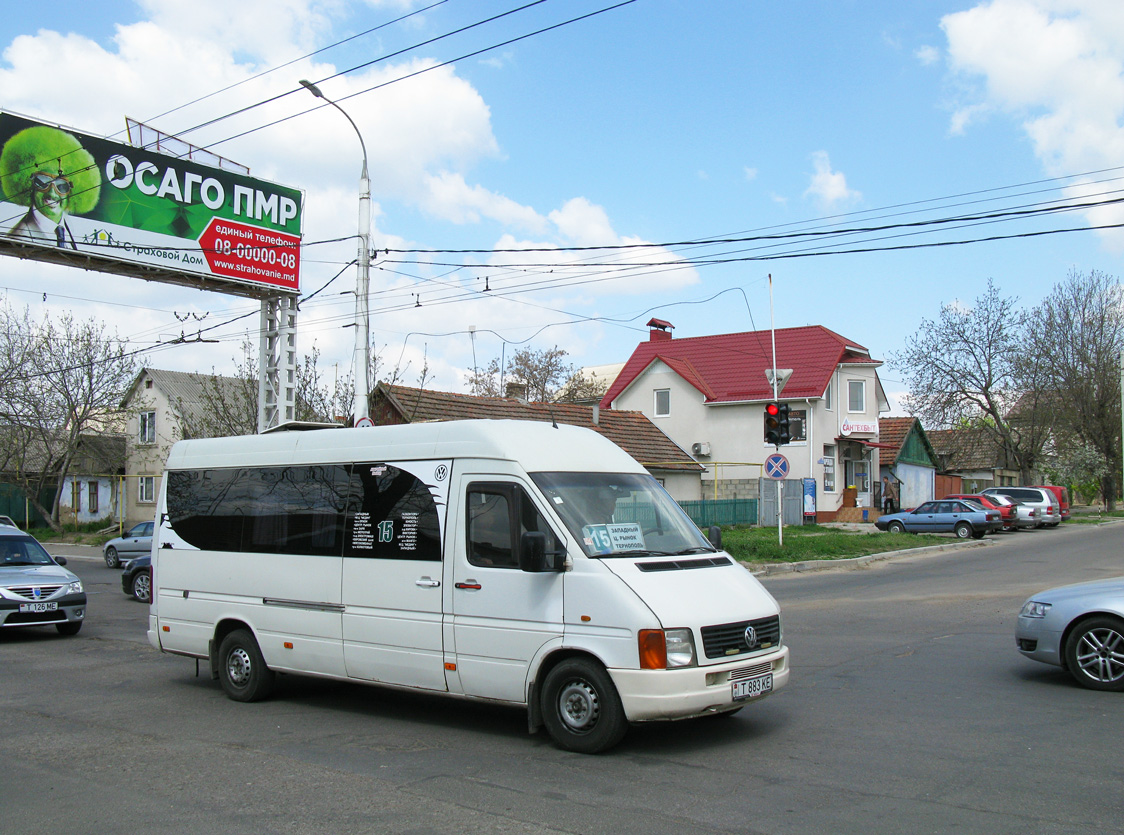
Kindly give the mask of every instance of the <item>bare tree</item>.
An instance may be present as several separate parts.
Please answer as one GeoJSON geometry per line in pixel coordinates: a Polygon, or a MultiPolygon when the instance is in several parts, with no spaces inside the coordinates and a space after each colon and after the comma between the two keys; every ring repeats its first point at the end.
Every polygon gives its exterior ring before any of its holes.
{"type": "Polygon", "coordinates": [[[1036,482],[1039,459],[1051,432],[1051,410],[1040,408],[1040,399],[1045,393],[1039,388],[1041,365],[1028,360],[1024,317],[1016,307],[1018,298],[1002,297],[990,279],[984,292],[969,308],[959,304],[945,304],[937,321],[923,320],[917,332],[907,340],[905,350],[890,356],[890,364],[903,372],[910,394],[903,400],[907,410],[932,428],[977,428],[991,437],[1026,483],[1036,482]]]}
{"type": "MultiPolygon", "coordinates": [[[[177,407],[180,416],[182,438],[220,437],[255,434],[257,430],[259,388],[257,359],[250,342],[243,342],[241,360],[235,359],[235,372],[233,376],[218,375],[213,369],[211,375],[198,375],[201,392],[197,403],[178,402],[177,407]]],[[[318,367],[320,351],[314,346],[311,353],[304,356],[295,369],[295,392],[294,419],[299,421],[322,422],[336,422],[350,413],[352,398],[352,385],[350,376],[325,382],[318,367]]]]}
{"type": "Polygon", "coordinates": [[[1124,347],[1124,293],[1118,279],[1094,270],[1086,274],[1072,271],[1029,316],[1027,332],[1028,352],[1047,372],[1039,382],[1040,389],[1046,392],[1047,406],[1052,414],[1059,457],[1079,461],[1086,472],[1099,475],[1102,495],[1108,507],[1113,508],[1120,482],[1116,479],[1121,470],[1120,428],[1121,422],[1120,360],[1124,347]],[[1098,467],[1079,451],[1093,450],[1104,464],[1098,467]]]}
{"type": "Polygon", "coordinates": [[[106,336],[104,325],[92,320],[77,322],[67,313],[55,321],[49,315],[36,323],[26,308],[20,317],[4,306],[0,310],[0,362],[7,372],[0,390],[0,419],[4,426],[0,438],[0,461],[9,481],[21,487],[29,501],[54,530],[61,530],[59,511],[62,490],[84,437],[116,429],[119,405],[134,376],[135,363],[118,338],[106,336]],[[53,501],[47,506],[41,498],[53,489],[53,501]]]}
{"type": "Polygon", "coordinates": [[[516,351],[502,370],[499,358],[494,358],[482,369],[471,369],[465,378],[473,394],[485,396],[502,396],[504,382],[517,382],[526,385],[528,400],[542,402],[552,400],[561,386],[573,373],[573,366],[562,362],[568,352],[555,346],[550,349],[538,351],[527,348],[516,351]]]}

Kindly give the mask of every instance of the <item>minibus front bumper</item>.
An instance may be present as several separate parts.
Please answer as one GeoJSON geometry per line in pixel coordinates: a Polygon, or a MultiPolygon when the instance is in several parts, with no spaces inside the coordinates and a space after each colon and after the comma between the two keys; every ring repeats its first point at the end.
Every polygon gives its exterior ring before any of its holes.
{"type": "Polygon", "coordinates": [[[789,651],[786,645],[775,651],[721,664],[662,670],[640,670],[613,668],[608,670],[618,691],[626,716],[630,722],[683,719],[735,710],[779,690],[787,684],[789,676],[789,651]]]}

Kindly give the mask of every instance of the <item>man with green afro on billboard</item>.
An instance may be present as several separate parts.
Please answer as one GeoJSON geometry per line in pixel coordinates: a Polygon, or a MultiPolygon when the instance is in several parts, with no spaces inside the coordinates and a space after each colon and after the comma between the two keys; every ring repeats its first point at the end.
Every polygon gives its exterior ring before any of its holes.
{"type": "Polygon", "coordinates": [[[34,126],[17,132],[6,142],[0,155],[0,185],[8,201],[29,207],[28,211],[7,233],[12,236],[29,238],[35,242],[78,249],[66,221],[67,216],[85,214],[96,206],[100,194],[101,176],[93,157],[74,136],[64,131],[46,126],[34,126]]]}

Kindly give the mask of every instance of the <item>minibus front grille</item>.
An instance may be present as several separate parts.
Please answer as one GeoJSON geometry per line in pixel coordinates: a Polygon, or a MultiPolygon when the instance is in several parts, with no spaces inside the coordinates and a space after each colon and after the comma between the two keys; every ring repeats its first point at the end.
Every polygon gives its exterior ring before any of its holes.
{"type": "Polygon", "coordinates": [[[640,571],[648,572],[657,571],[670,571],[716,567],[730,565],[731,561],[725,557],[713,557],[696,559],[638,563],[637,566],[640,571]]]}
{"type": "Polygon", "coordinates": [[[707,658],[719,658],[758,650],[779,645],[780,639],[780,619],[778,614],[767,618],[704,627],[701,629],[704,651],[707,658]],[[747,643],[747,630],[753,626],[753,644],[747,643]]]}

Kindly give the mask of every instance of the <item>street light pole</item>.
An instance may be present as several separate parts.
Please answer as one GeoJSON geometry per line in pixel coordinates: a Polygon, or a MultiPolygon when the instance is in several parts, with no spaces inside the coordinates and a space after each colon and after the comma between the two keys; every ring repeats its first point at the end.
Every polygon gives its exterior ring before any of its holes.
{"type": "Polygon", "coordinates": [[[360,180],[358,265],[356,285],[355,316],[356,333],[353,360],[353,374],[355,382],[353,409],[355,426],[371,426],[368,397],[370,389],[369,366],[370,325],[369,319],[370,241],[370,186],[367,154],[363,137],[356,124],[344,109],[323,94],[313,82],[301,79],[299,83],[318,98],[322,99],[342,113],[354,129],[359,139],[363,156],[363,162],[360,180]]]}

